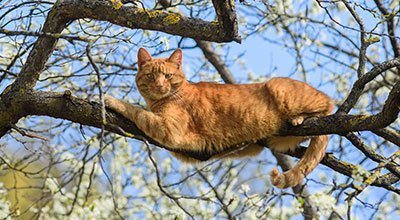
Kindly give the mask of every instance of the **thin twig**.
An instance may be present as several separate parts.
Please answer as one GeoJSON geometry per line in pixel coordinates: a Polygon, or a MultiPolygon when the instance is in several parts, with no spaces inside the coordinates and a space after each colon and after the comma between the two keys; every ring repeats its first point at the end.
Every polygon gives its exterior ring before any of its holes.
{"type": "Polygon", "coordinates": [[[154,167],[156,173],[157,185],[162,193],[168,197],[169,199],[173,200],[178,207],[192,219],[195,219],[193,215],[188,212],[182,205],[179,201],[179,199],[170,194],[162,187],[160,173],[156,162],[152,155],[152,150],[151,150],[149,142],[145,139],[142,139],[143,142],[147,148],[148,154],[148,156],[151,162],[154,167]]]}
{"type": "Polygon", "coordinates": [[[29,36],[46,37],[50,37],[60,39],[60,38],[63,39],[70,41],[78,41],[89,42],[90,40],[86,38],[80,36],[76,36],[61,34],[55,33],[57,34],[51,33],[42,32],[32,31],[17,31],[7,30],[3,28],[0,28],[0,33],[9,36],[14,36],[18,35],[29,36]]]}
{"type": "Polygon", "coordinates": [[[200,177],[204,180],[211,189],[214,192],[215,196],[220,203],[221,204],[221,208],[225,213],[226,214],[228,219],[235,219],[232,214],[229,210],[228,205],[226,205],[223,199],[216,189],[207,178],[200,170],[198,173],[200,177]]]}
{"type": "Polygon", "coordinates": [[[365,70],[366,58],[366,52],[367,48],[369,45],[366,39],[366,33],[364,23],[360,16],[357,13],[350,5],[346,0],[342,0],[346,7],[358,24],[359,25],[360,33],[360,41],[361,45],[359,53],[359,63],[358,67],[357,72],[358,77],[360,77],[364,74],[365,70]]]}
{"type": "Polygon", "coordinates": [[[39,139],[44,141],[48,141],[50,140],[46,138],[38,135],[27,132],[22,129],[18,127],[14,124],[10,124],[9,126],[13,129],[15,130],[22,135],[30,138],[34,138],[39,139]]]}
{"type": "Polygon", "coordinates": [[[124,218],[121,214],[118,209],[118,206],[115,198],[115,194],[113,184],[110,177],[108,175],[103,166],[102,161],[102,152],[105,147],[104,146],[104,137],[105,127],[107,124],[106,115],[106,111],[104,98],[104,94],[102,84],[102,80],[100,71],[92,57],[90,53],[90,49],[92,45],[93,41],[89,42],[86,48],[86,53],[89,61],[97,76],[97,82],[101,107],[101,131],[99,135],[100,136],[99,141],[99,150],[97,154],[99,161],[100,166],[106,176],[109,183],[111,187],[111,190],[114,207],[114,211],[116,212],[120,219],[124,219],[124,218]]]}

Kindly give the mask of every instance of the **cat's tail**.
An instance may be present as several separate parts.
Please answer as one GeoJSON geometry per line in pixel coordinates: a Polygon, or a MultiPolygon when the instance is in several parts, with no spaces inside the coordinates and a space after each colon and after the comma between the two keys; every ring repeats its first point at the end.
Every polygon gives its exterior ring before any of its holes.
{"type": "Polygon", "coordinates": [[[279,188],[286,188],[295,186],[299,184],[303,179],[306,176],[317,166],[324,156],[326,148],[328,144],[328,135],[322,135],[320,136],[316,136],[311,138],[310,143],[305,153],[298,163],[291,169],[281,174],[276,167],[270,173],[272,184],[279,188]]]}

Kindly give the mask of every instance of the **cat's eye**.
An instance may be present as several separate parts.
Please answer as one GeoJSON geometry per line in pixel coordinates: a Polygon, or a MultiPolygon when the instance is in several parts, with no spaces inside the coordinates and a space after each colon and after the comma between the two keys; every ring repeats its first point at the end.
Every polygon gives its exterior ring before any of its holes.
{"type": "Polygon", "coordinates": [[[165,78],[167,79],[171,79],[172,78],[172,74],[165,74],[165,78]]]}
{"type": "Polygon", "coordinates": [[[154,80],[154,75],[152,74],[146,74],[146,78],[149,80],[154,80]]]}

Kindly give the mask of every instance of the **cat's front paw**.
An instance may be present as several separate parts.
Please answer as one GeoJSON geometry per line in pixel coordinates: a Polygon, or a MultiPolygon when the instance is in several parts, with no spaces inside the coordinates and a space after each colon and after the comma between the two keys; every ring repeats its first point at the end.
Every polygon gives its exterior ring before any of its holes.
{"type": "Polygon", "coordinates": [[[105,105],[106,107],[111,108],[114,106],[115,106],[116,99],[113,97],[109,95],[105,94],[104,99],[105,105]]]}
{"type": "Polygon", "coordinates": [[[290,122],[293,126],[297,126],[301,125],[304,121],[304,117],[302,116],[298,116],[293,118],[290,120],[290,122]]]}

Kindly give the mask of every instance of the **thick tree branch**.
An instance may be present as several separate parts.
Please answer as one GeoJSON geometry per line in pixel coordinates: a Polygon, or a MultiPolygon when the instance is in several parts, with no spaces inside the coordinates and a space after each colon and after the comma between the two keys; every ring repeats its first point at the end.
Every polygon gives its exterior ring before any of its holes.
{"type": "Polygon", "coordinates": [[[307,119],[302,125],[294,127],[288,124],[280,130],[280,135],[287,135],[306,136],[311,135],[334,134],[345,134],[349,132],[373,130],[386,127],[395,121],[398,117],[400,109],[400,82],[397,82],[393,87],[385,103],[382,111],[377,114],[369,116],[363,115],[348,115],[336,114],[323,117],[317,119],[313,118],[307,119]]]}
{"type": "Polygon", "coordinates": [[[233,16],[234,10],[234,6],[227,8],[225,4],[216,3],[216,12],[223,16],[223,23],[213,22],[209,22],[199,19],[183,16],[177,13],[172,13],[159,10],[145,10],[132,6],[124,6],[118,9],[114,8],[109,0],[59,0],[54,5],[48,15],[44,25],[35,44],[28,57],[18,77],[13,84],[0,95],[1,100],[0,107],[0,136],[2,136],[10,129],[8,124],[12,124],[19,120],[21,112],[13,100],[31,91],[35,85],[48,59],[52,53],[59,37],[62,37],[61,33],[69,23],[77,19],[84,18],[106,21],[122,26],[130,28],[162,31],[162,32],[200,40],[205,40],[218,42],[239,41],[237,30],[236,16],[233,16]],[[228,10],[229,18],[225,18],[224,10],[228,10]],[[229,33],[224,32],[229,28],[229,33]]]}
{"type": "MultiPolygon", "coordinates": [[[[32,92],[20,98],[19,103],[23,110],[23,115],[43,115],[65,119],[82,124],[100,128],[102,124],[101,115],[101,108],[100,104],[83,100],[72,96],[68,93],[32,92]]],[[[187,152],[178,151],[165,147],[148,137],[142,132],[131,122],[122,116],[109,111],[107,113],[107,120],[106,129],[110,131],[124,135],[126,135],[125,131],[129,132],[130,136],[137,139],[141,139],[144,137],[149,140],[150,143],[168,150],[179,152],[200,160],[205,160],[211,157],[213,155],[206,155],[196,152],[185,151],[187,152]]],[[[330,154],[327,154],[321,163],[347,176],[351,176],[355,166],[351,164],[340,161],[330,154]]],[[[388,176],[383,176],[379,178],[371,185],[389,188],[391,184],[398,181],[397,177],[392,174],[388,176]]],[[[290,155],[299,158],[304,154],[306,148],[298,148],[295,152],[287,153],[290,155]]],[[[341,121],[334,119],[342,117],[341,115],[332,115],[333,123],[327,129],[333,129],[330,127],[335,127],[335,121],[341,121]]],[[[309,129],[310,133],[314,133],[316,131],[311,127],[309,129]]],[[[309,130],[305,129],[302,135],[309,135],[304,133],[309,130]]],[[[318,119],[312,123],[316,123],[322,119],[318,119]]],[[[296,127],[292,129],[296,132],[296,127]]],[[[322,131],[322,133],[330,133],[328,132],[322,131]]],[[[341,133],[340,128],[338,133],[341,133]]]]}
{"type": "MultiPolygon", "coordinates": [[[[326,154],[320,163],[334,170],[339,173],[340,173],[349,177],[352,177],[353,173],[356,168],[356,165],[346,162],[341,161],[339,160],[331,154],[326,154]]],[[[395,174],[390,173],[381,176],[376,179],[371,185],[388,189],[397,193],[398,194],[400,194],[400,189],[394,189],[391,185],[399,181],[399,178],[394,175],[395,174]]],[[[293,152],[288,152],[287,154],[294,157],[301,158],[304,154],[307,148],[303,147],[299,147],[293,152]]]]}
{"type": "Polygon", "coordinates": [[[384,129],[376,129],[371,131],[373,132],[386,140],[391,142],[399,147],[400,147],[400,133],[397,132],[392,130],[386,129],[382,128],[384,129]]]}
{"type": "MultiPolygon", "coordinates": [[[[31,115],[39,115],[48,116],[56,118],[64,119],[84,125],[101,128],[103,124],[101,105],[96,102],[92,102],[73,97],[69,91],[63,93],[45,92],[33,91],[21,97],[17,101],[18,104],[23,111],[20,117],[31,115]]],[[[146,139],[151,143],[168,150],[182,153],[186,153],[169,148],[158,143],[151,138],[145,135],[142,131],[138,129],[136,125],[120,115],[109,110],[106,113],[106,122],[105,129],[112,132],[137,139],[142,140],[146,139]]],[[[211,156],[205,156],[199,153],[190,152],[192,157],[201,161],[209,159],[211,156]]]]}
{"type": "MultiPolygon", "coordinates": [[[[114,8],[109,0],[60,0],[54,5],[47,18],[41,33],[46,35],[39,37],[26,62],[16,82],[14,87],[18,88],[29,89],[33,88],[44,65],[52,52],[57,41],[57,38],[48,37],[46,34],[57,34],[61,33],[68,23],[74,20],[82,18],[89,18],[97,20],[108,21],[111,23],[130,28],[137,29],[156,30],[171,34],[195,39],[222,42],[238,40],[232,37],[238,35],[237,30],[236,17],[233,5],[229,13],[229,19],[223,19],[223,25],[213,22],[209,22],[199,19],[192,18],[184,16],[178,13],[167,12],[159,10],[145,10],[132,6],[125,6],[119,9],[114,8]],[[225,33],[225,29],[229,29],[229,33],[225,33]]],[[[216,4],[216,12],[224,14],[224,10],[229,10],[219,4],[216,4]]]]}
{"type": "Polygon", "coordinates": [[[394,163],[391,162],[381,155],[377,153],[372,149],[365,144],[362,140],[353,133],[350,132],[345,135],[346,138],[358,149],[365,155],[372,160],[378,163],[383,163],[388,170],[399,178],[400,178],[400,167],[394,163]]]}
{"type": "MultiPolygon", "coordinates": [[[[46,36],[40,36],[37,40],[35,44],[30,52],[26,61],[20,72],[16,81],[12,84],[11,93],[18,92],[23,92],[33,88],[38,80],[39,76],[51,54],[52,53],[57,42],[59,38],[55,38],[46,36]]],[[[53,8],[49,13],[41,32],[42,33],[51,34],[60,34],[67,25],[69,19],[65,17],[60,15],[57,4],[55,4],[53,8]]]]}
{"type": "MultiPolygon", "coordinates": [[[[160,10],[146,10],[138,8],[135,6],[124,6],[119,9],[114,9],[109,0],[78,0],[65,0],[60,2],[63,13],[64,16],[71,19],[88,18],[105,21],[122,26],[135,29],[154,30],[189,38],[219,42],[239,41],[233,37],[239,34],[237,32],[233,34],[229,33],[225,33],[226,29],[223,29],[222,26],[214,22],[210,22],[199,19],[183,16],[177,13],[167,12],[160,10]]],[[[230,32],[234,29],[235,22],[231,23],[230,32]]]]}
{"type": "Polygon", "coordinates": [[[400,67],[400,57],[397,58],[383,62],[379,64],[363,75],[355,82],[350,93],[346,99],[336,112],[341,113],[348,113],[354,106],[357,102],[359,98],[362,94],[366,84],[373,80],[374,79],[380,74],[394,67],[400,67]]]}
{"type": "Polygon", "coordinates": [[[233,39],[237,42],[241,43],[241,39],[238,34],[238,30],[236,13],[234,1],[228,0],[212,0],[218,19],[218,22],[222,29],[223,33],[224,34],[226,38],[233,39]]]}

